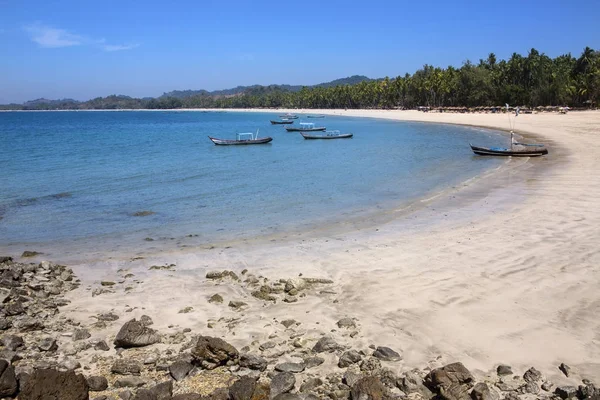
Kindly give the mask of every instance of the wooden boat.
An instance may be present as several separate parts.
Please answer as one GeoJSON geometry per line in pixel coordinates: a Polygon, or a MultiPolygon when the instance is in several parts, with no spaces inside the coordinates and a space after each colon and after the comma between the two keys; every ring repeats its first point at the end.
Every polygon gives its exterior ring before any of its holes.
{"type": "Polygon", "coordinates": [[[350,133],[343,134],[338,130],[334,130],[332,131],[325,131],[324,133],[320,134],[309,134],[301,132],[301,134],[304,138],[305,139],[335,139],[352,138],[354,134],[350,133]]]}
{"type": "Polygon", "coordinates": [[[283,119],[298,119],[298,116],[288,113],[284,115],[280,115],[279,117],[283,119]]]}
{"type": "Polygon", "coordinates": [[[294,121],[292,120],[279,120],[281,121],[274,120],[270,120],[271,124],[275,125],[280,124],[293,124],[294,121]]]}
{"type": "Polygon", "coordinates": [[[549,153],[543,144],[530,144],[514,143],[511,148],[493,147],[481,147],[470,145],[473,152],[478,155],[495,156],[507,156],[530,157],[542,156],[549,153]]]}
{"type": "Polygon", "coordinates": [[[270,143],[273,139],[269,137],[258,138],[258,129],[256,135],[253,133],[236,133],[236,140],[214,138],[214,137],[209,136],[209,139],[216,145],[242,145],[263,144],[270,143]]]}
{"type": "Polygon", "coordinates": [[[325,116],[323,115],[308,115],[307,118],[325,118],[325,116]]]}
{"type": "Polygon", "coordinates": [[[325,131],[327,127],[315,127],[315,123],[300,123],[298,127],[286,127],[285,129],[289,132],[306,132],[325,131]]]}

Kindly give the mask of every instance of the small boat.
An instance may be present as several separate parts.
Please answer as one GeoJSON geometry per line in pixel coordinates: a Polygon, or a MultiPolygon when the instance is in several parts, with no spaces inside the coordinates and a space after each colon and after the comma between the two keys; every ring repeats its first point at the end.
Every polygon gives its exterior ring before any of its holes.
{"type": "Polygon", "coordinates": [[[307,118],[325,118],[325,116],[323,115],[308,115],[307,118]]]}
{"type": "Polygon", "coordinates": [[[305,138],[303,139],[335,139],[352,138],[354,134],[350,133],[343,134],[338,130],[334,130],[330,131],[325,131],[324,133],[320,134],[312,134],[302,133],[301,131],[301,135],[305,138]]]}
{"type": "Polygon", "coordinates": [[[497,156],[509,156],[532,157],[540,156],[548,154],[548,151],[543,144],[530,144],[514,143],[510,148],[496,147],[481,147],[470,145],[473,152],[478,155],[497,156]]]}
{"type": "Polygon", "coordinates": [[[287,120],[283,119],[279,121],[275,120],[270,120],[271,124],[275,125],[282,124],[293,124],[294,121],[292,120],[287,120]]]}
{"type": "Polygon", "coordinates": [[[282,119],[298,119],[298,116],[297,116],[293,114],[288,113],[284,115],[282,115],[278,116],[282,119]]]}
{"type": "Polygon", "coordinates": [[[325,131],[327,127],[315,127],[315,123],[300,123],[298,127],[286,127],[285,129],[289,132],[306,132],[325,131]]]}
{"type": "Polygon", "coordinates": [[[263,144],[270,143],[273,139],[269,137],[258,138],[258,129],[256,134],[252,133],[236,133],[236,140],[214,138],[214,137],[209,136],[209,139],[216,145],[242,145],[263,144]]]}

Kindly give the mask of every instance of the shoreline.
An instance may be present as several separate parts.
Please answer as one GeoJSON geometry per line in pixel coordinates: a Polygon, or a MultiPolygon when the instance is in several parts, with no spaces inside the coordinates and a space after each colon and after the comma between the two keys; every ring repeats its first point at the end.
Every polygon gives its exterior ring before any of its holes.
{"type": "MultiPolygon", "coordinates": [[[[472,193],[469,200],[443,210],[447,216],[441,217],[439,210],[427,206],[410,227],[403,218],[353,232],[327,234],[301,240],[192,251],[188,253],[170,252],[148,259],[107,261],[99,265],[71,265],[83,281],[82,288],[68,294],[72,303],[64,308],[72,318],[89,324],[89,314],[111,311],[123,312],[124,304],[141,307],[130,315],[151,314],[159,331],[171,325],[205,332],[206,320],[236,317],[237,312],[207,303],[207,297],[217,289],[226,297],[247,300],[244,293],[230,285],[205,283],[206,271],[229,269],[237,273],[246,268],[259,276],[287,279],[302,275],[333,279],[332,294],[292,304],[251,304],[236,335],[225,326],[218,326],[210,332],[240,347],[254,340],[265,342],[274,329],[264,327],[274,318],[292,317],[314,333],[328,333],[342,317],[355,317],[362,328],[360,337],[350,340],[355,348],[367,348],[370,344],[389,346],[401,352],[403,360],[397,367],[401,372],[426,365],[441,355],[440,363],[459,361],[483,376],[500,362],[512,365],[514,370],[525,371],[533,364],[558,383],[600,376],[600,322],[600,295],[597,290],[600,283],[600,248],[600,211],[596,210],[600,191],[600,178],[595,174],[600,146],[597,142],[600,111],[566,114],[519,115],[517,130],[529,138],[543,138],[552,153],[546,158],[528,161],[534,172],[523,180],[518,169],[503,168],[503,177],[489,193],[472,193]],[[141,281],[127,292],[122,287],[93,299],[89,294],[103,279],[117,280],[121,268],[127,269],[141,281]],[[556,367],[563,361],[573,367],[572,378],[566,379],[556,367]],[[152,264],[176,264],[175,271],[148,271],[152,264]],[[177,310],[192,305],[193,313],[179,314],[177,310]],[[522,183],[513,191],[509,190],[514,180],[522,183]]],[[[392,119],[405,121],[447,123],[501,130],[506,124],[505,114],[443,114],[406,111],[352,110],[273,110],[278,113],[290,112],[392,119]]]]}

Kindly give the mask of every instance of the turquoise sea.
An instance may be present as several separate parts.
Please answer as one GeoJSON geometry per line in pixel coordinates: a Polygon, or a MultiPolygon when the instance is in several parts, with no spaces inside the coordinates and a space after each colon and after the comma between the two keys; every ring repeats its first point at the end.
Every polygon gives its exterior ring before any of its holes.
{"type": "Polygon", "coordinates": [[[488,130],[448,125],[398,122],[364,118],[328,117],[321,119],[300,118],[294,122],[312,122],[355,135],[352,139],[320,141],[304,140],[299,133],[287,133],[282,125],[270,125],[269,120],[277,118],[277,113],[138,111],[117,112],[0,112],[0,250],[68,248],[70,252],[107,251],[160,243],[165,246],[198,245],[311,230],[349,218],[368,219],[373,212],[408,204],[432,193],[457,184],[501,164],[503,160],[475,157],[467,143],[501,144],[506,140],[500,133],[488,130]],[[214,146],[206,136],[234,138],[236,132],[257,131],[274,138],[270,144],[254,146],[214,146]],[[135,216],[144,211],[151,215],[135,216]]]}

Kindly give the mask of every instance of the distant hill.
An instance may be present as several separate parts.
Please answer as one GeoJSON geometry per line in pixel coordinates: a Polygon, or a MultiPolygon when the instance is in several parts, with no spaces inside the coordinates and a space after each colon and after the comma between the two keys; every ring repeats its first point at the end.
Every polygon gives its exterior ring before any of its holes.
{"type": "MultiPolygon", "coordinates": [[[[301,85],[271,85],[265,86],[261,85],[243,86],[239,86],[229,89],[211,91],[201,90],[185,90],[181,91],[177,90],[164,93],[159,98],[165,98],[169,97],[181,99],[187,98],[199,95],[216,96],[231,96],[240,94],[246,92],[251,92],[262,91],[262,89],[276,90],[294,92],[300,91],[305,86],[301,85]]],[[[354,75],[354,76],[338,79],[332,81],[306,87],[310,88],[317,87],[321,87],[325,88],[343,85],[353,85],[364,81],[368,82],[374,80],[362,75],[354,75]]]]}
{"type": "Polygon", "coordinates": [[[60,105],[70,103],[79,103],[79,102],[73,99],[69,99],[65,98],[65,99],[52,100],[43,98],[33,100],[29,101],[23,103],[24,106],[33,107],[43,104],[52,105],[60,105]]]}

